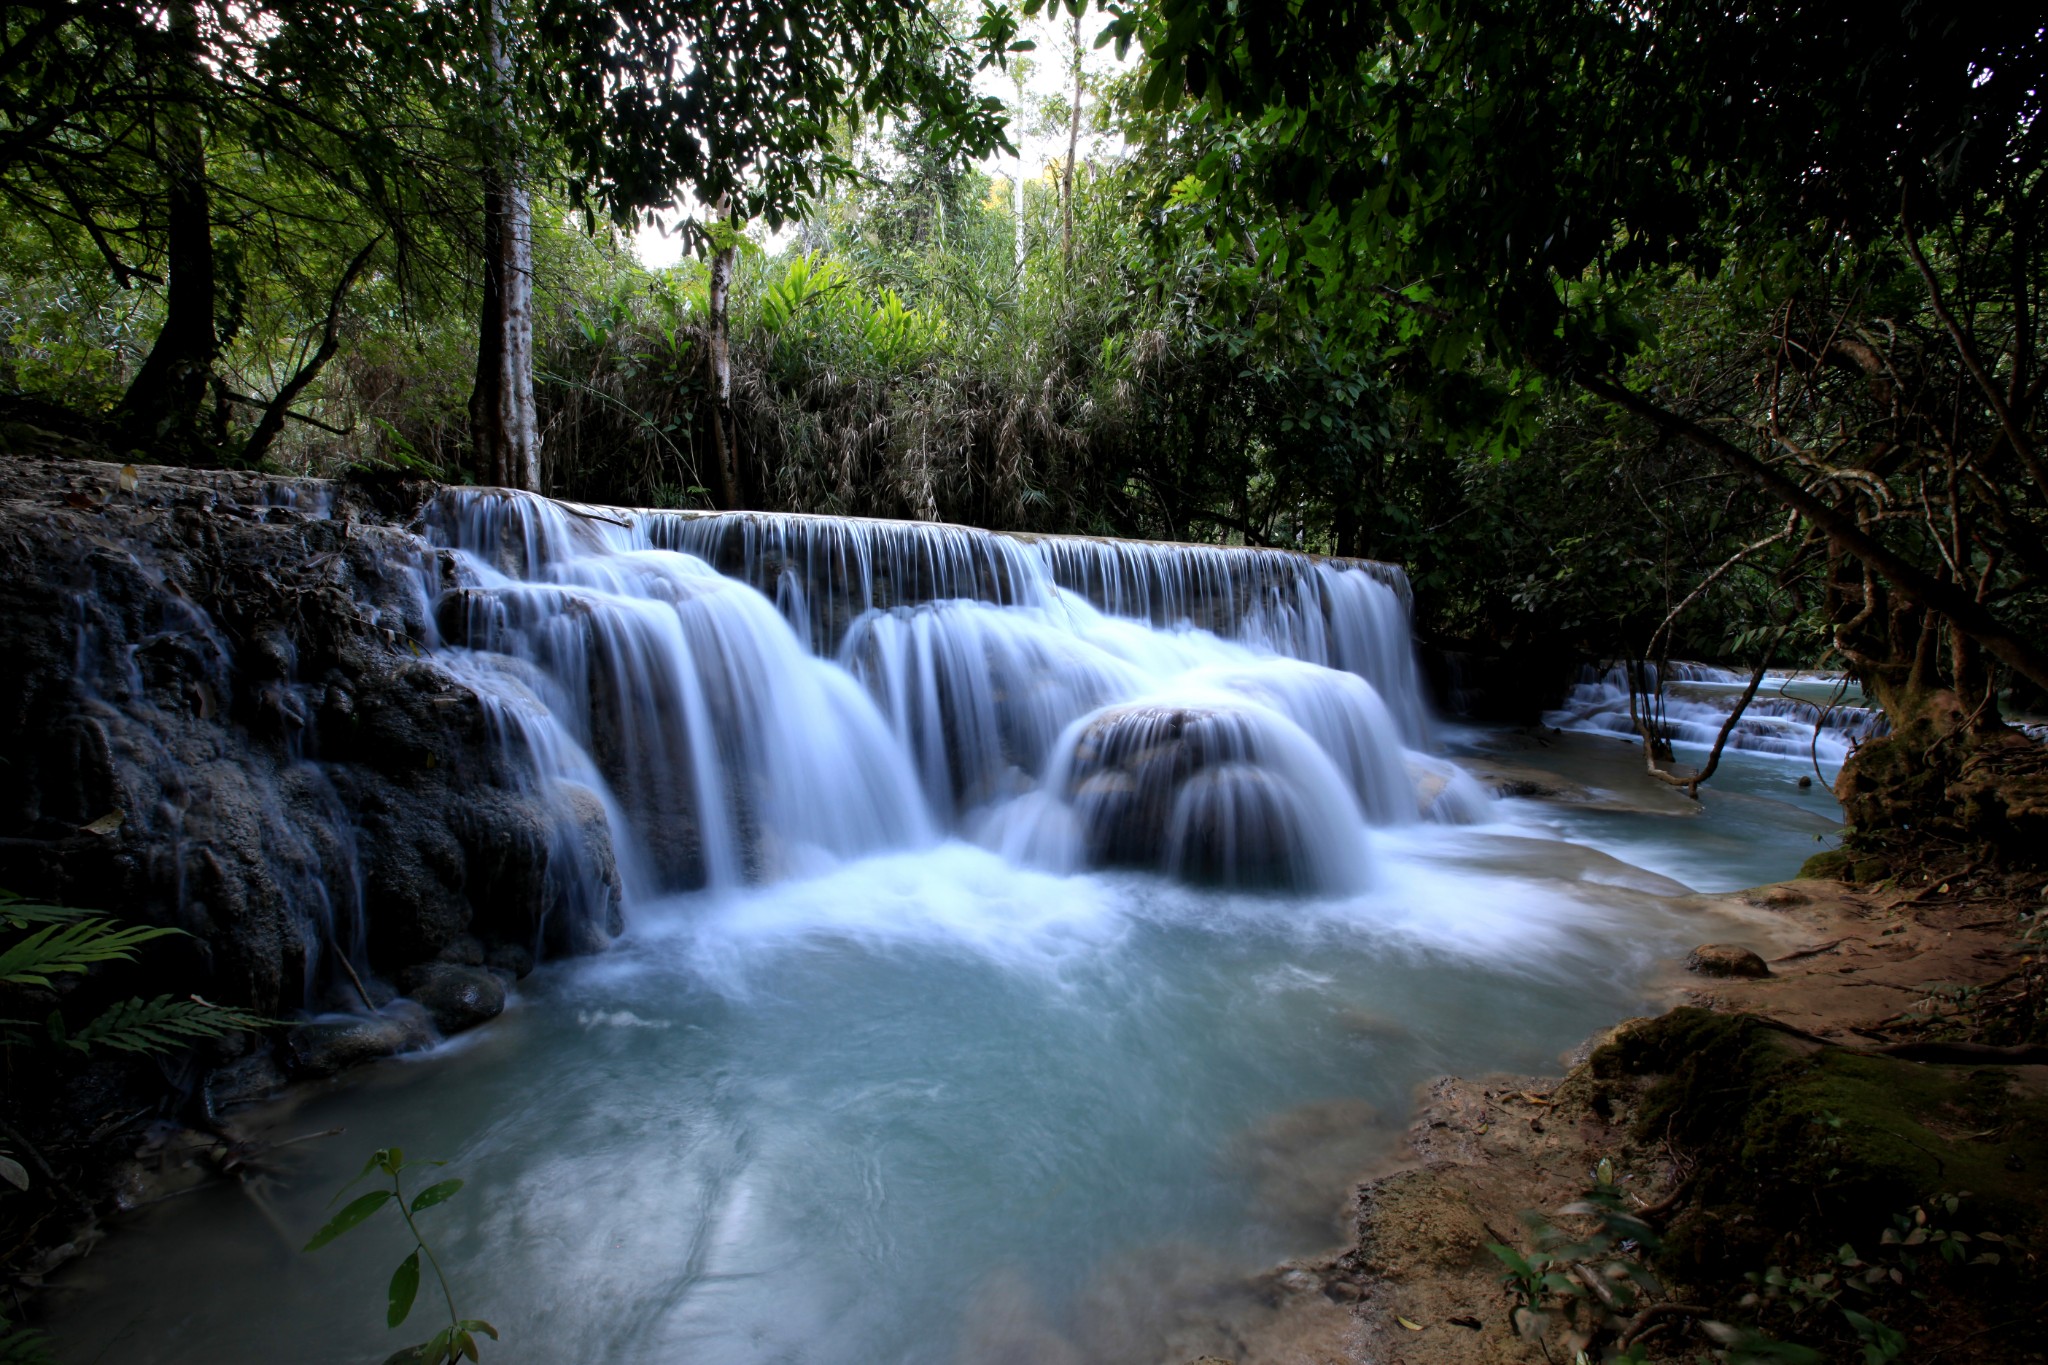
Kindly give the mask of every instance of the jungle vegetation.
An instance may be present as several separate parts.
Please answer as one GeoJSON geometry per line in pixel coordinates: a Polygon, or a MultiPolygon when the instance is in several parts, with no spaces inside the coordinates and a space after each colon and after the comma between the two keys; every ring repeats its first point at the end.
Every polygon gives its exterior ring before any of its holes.
{"type": "Polygon", "coordinates": [[[1257,6],[1178,0],[968,7],[948,0],[427,0],[423,3],[46,0],[0,5],[0,372],[14,448],[81,439],[133,458],[325,471],[392,469],[615,503],[836,512],[1359,554],[1407,565],[1425,638],[1484,651],[1850,667],[1901,725],[1974,736],[2048,689],[2048,473],[2043,466],[2042,93],[2048,34],[2022,7],[1526,0],[1366,0],[1257,6]],[[663,209],[689,249],[673,268],[641,265],[630,234],[663,209]],[[1061,73],[1057,96],[1027,95],[1026,65],[1061,73]]]}

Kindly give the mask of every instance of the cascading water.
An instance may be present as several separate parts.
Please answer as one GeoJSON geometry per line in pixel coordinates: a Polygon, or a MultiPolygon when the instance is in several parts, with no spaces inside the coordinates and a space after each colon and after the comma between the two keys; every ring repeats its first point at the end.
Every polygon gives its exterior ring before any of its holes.
{"type": "MultiPolygon", "coordinates": [[[[1052,538],[1021,540],[962,528],[786,516],[598,512],[511,493],[449,491],[427,513],[427,527],[453,560],[435,618],[462,675],[497,701],[549,780],[606,801],[629,895],[736,886],[819,872],[848,858],[928,844],[949,829],[1050,867],[1142,866],[1214,883],[1317,892],[1361,890],[1366,876],[1365,828],[1417,819],[1418,794],[1402,753],[1425,735],[1398,569],[1289,554],[1052,538]],[[1105,760],[1101,733],[1119,736],[1105,760]]],[[[1478,802],[1470,786],[1428,808],[1439,819],[1471,818],[1478,802]]]]}
{"type": "MultiPolygon", "coordinates": [[[[1856,744],[1886,732],[1888,726],[1881,712],[1864,704],[1860,690],[1838,678],[1801,675],[1768,675],[1728,738],[1729,748],[1812,761],[1828,769],[1838,769],[1856,744]]],[[[1661,724],[1667,742],[1711,747],[1749,677],[1710,665],[1675,660],[1667,666],[1661,724]]],[[[1618,665],[1603,668],[1585,667],[1559,710],[1545,714],[1545,723],[1563,729],[1636,737],[1626,669],[1618,665]]],[[[1646,683],[1654,689],[1658,677],[1655,664],[1645,667],[1646,683]]]]}
{"type": "MultiPolygon", "coordinates": [[[[357,1233],[311,1257],[297,1253],[372,1145],[450,1160],[463,1194],[424,1215],[461,1307],[503,1332],[505,1358],[633,1365],[1119,1363],[1161,1365],[1238,1352],[1231,1317],[1262,1311],[1247,1277],[1282,1259],[1329,1248],[1349,1183],[1396,1148],[1414,1088],[1434,1074],[1551,1070],[1560,1052],[1642,1006],[1653,962],[1743,930],[1702,916],[1679,884],[1560,836],[1522,803],[1489,801],[1462,768],[1430,753],[1397,569],[1279,552],[1134,545],[811,517],[620,512],[468,490],[429,505],[418,582],[436,668],[475,689],[510,765],[531,773],[558,814],[545,860],[556,940],[584,946],[624,923],[609,951],[535,971],[499,1020],[438,1051],[352,1074],[262,1121],[277,1139],[345,1127],[348,1137],[287,1146],[288,1171],[257,1202],[224,1185],[158,1206],[75,1271],[54,1330],[71,1360],[258,1365],[287,1341],[307,1365],[345,1365],[403,1344],[383,1327],[386,1280],[406,1249],[357,1233]]],[[[1614,851],[1653,863],[1734,806],[1715,791],[1702,818],[1608,831],[1614,851]]],[[[1752,797],[1782,844],[1742,829],[1748,857],[1790,873],[1814,815],[1752,797]]]]}

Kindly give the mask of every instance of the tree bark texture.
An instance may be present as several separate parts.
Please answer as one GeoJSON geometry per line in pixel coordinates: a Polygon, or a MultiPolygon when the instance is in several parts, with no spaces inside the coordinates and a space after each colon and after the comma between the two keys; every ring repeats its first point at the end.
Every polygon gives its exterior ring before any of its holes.
{"type": "MultiPolygon", "coordinates": [[[[707,292],[707,365],[709,373],[710,412],[719,502],[724,510],[738,510],[743,502],[734,430],[730,419],[731,379],[729,320],[731,290],[737,247],[729,241],[724,246],[713,245],[707,292]]],[[[717,210],[720,223],[725,224],[725,207],[722,199],[717,210]]]]}
{"type": "Polygon", "coordinates": [[[532,256],[532,206],[514,147],[510,56],[504,44],[509,22],[503,0],[493,5],[487,44],[494,78],[501,91],[501,122],[496,146],[487,151],[494,162],[486,177],[483,234],[483,291],[476,379],[469,406],[480,476],[497,485],[541,492],[541,443],[533,383],[532,256]]]}
{"type": "Polygon", "coordinates": [[[216,321],[217,284],[200,94],[205,75],[199,68],[198,12],[192,0],[175,0],[169,9],[167,78],[158,115],[167,191],[167,281],[165,319],[148,355],[116,411],[123,441],[161,457],[180,449],[189,459],[198,438],[199,419],[220,347],[216,321]]]}

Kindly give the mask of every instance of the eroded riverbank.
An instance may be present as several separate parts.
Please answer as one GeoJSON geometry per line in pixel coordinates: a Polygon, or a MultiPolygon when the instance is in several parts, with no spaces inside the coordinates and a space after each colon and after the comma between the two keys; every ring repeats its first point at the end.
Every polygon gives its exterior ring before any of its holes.
{"type": "Polygon", "coordinates": [[[2027,967],[2031,951],[2013,932],[2040,904],[2037,883],[1943,881],[1931,870],[1924,886],[1868,888],[1815,879],[1761,887],[1722,900],[1786,950],[1761,978],[1701,978],[1672,963],[1673,1014],[1633,1021],[1586,1041],[1564,1076],[1440,1077],[1423,1088],[1400,1154],[1354,1193],[1351,1245],[1335,1256],[1293,1263],[1268,1275],[1257,1307],[1213,1328],[1205,1349],[1238,1365],[1399,1360],[1418,1365],[1568,1358],[1573,1350],[1637,1348],[1647,1360],[1692,1360],[1761,1331],[1836,1359],[1862,1359],[1866,1342],[1841,1306],[1896,1333],[1897,1359],[2038,1360],[2039,1235],[2048,1167],[2048,1049],[1935,1041],[1969,1031],[1968,1000],[2027,967]],[[1534,1304],[1547,1314],[1538,1327],[1489,1244],[1512,1248],[1542,1268],[1542,1228],[1567,1245],[1546,1268],[1573,1281],[1534,1304]],[[1614,1205],[1663,1241],[1669,1255],[1638,1246],[1590,1251],[1601,1222],[1585,1202],[1606,1174],[1614,1205]],[[1916,1225],[1967,1234],[1955,1259],[1905,1247],[1916,1225]],[[1769,1285],[1772,1265],[1790,1280],[1820,1275],[1803,1300],[1769,1285]],[[1623,1262],[1647,1272],[1643,1291],[1599,1272],[1623,1262]],[[1574,1338],[1574,1323],[1606,1327],[1574,1338]],[[1780,1145],[1759,1151],[1760,1132],[1780,1145]]]}

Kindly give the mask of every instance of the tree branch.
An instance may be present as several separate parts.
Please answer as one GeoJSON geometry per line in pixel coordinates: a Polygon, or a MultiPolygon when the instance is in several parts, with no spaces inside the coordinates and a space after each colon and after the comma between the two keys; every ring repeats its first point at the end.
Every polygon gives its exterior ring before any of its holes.
{"type": "Polygon", "coordinates": [[[1794,479],[1715,432],[1605,377],[1583,373],[1572,376],[1579,386],[1712,454],[1800,513],[1843,548],[1883,576],[1909,602],[1937,611],[2003,663],[2038,685],[2048,689],[2048,655],[2035,642],[2006,626],[1967,592],[1935,578],[1877,540],[1848,515],[1821,499],[1794,479]]]}
{"type": "Polygon", "coordinates": [[[2037,485],[2048,492],[2048,472],[2015,415],[1947,305],[1936,277],[1920,248],[1910,226],[1902,222],[1902,239],[1926,285],[1932,310],[1950,335],[1965,366],[1977,381],[2006,435],[2037,485]]]}
{"type": "Polygon", "coordinates": [[[366,244],[349,263],[331,296],[320,342],[314,353],[284,385],[266,407],[256,427],[245,444],[241,457],[245,463],[253,464],[260,460],[283,427],[292,404],[328,363],[338,347],[340,318],[347,294],[384,237],[381,233],[366,244]]]}

